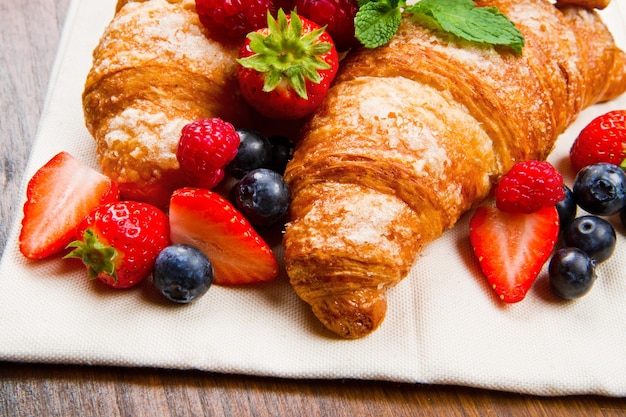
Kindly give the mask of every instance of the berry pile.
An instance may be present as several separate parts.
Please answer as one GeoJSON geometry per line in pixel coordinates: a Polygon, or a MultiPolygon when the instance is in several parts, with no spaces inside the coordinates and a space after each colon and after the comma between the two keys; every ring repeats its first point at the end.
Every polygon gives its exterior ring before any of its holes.
{"type": "Polygon", "coordinates": [[[188,124],[183,128],[177,152],[177,157],[183,170],[189,178],[189,185],[206,189],[213,189],[224,180],[225,175],[238,182],[230,189],[229,198],[231,202],[246,218],[254,227],[265,227],[273,225],[284,219],[288,209],[290,198],[289,189],[282,176],[286,166],[292,155],[294,146],[288,138],[281,136],[268,137],[255,130],[243,128],[236,129],[231,125],[219,119],[204,119],[188,124]]]}
{"type": "Polygon", "coordinates": [[[596,266],[609,258],[615,250],[617,238],[613,225],[603,217],[621,213],[622,223],[626,218],[626,176],[620,166],[602,162],[585,166],[577,173],[572,190],[566,190],[566,196],[559,206],[561,218],[561,238],[563,245],[552,258],[549,267],[550,285],[557,295],[566,299],[578,298],[589,292],[597,277],[596,266]],[[576,217],[578,206],[589,214],[576,217]]]}
{"type": "Polygon", "coordinates": [[[37,171],[29,182],[18,248],[28,259],[44,259],[68,249],[64,259],[75,258],[82,261],[90,278],[116,289],[135,287],[151,275],[153,287],[166,299],[179,304],[189,303],[203,296],[213,283],[220,285],[236,285],[267,281],[277,277],[278,265],[274,253],[255,229],[282,224],[288,209],[290,198],[289,189],[282,176],[295,148],[290,140],[282,136],[267,137],[249,129],[236,129],[230,124],[218,118],[197,120],[183,127],[176,155],[188,186],[175,191],[171,197],[168,214],[150,204],[132,201],[120,201],[117,185],[108,178],[65,152],[59,153],[37,171]],[[228,193],[228,184],[233,184],[232,190],[228,193]]]}
{"type": "Polygon", "coordinates": [[[254,226],[265,227],[273,225],[284,219],[289,206],[290,196],[289,188],[282,177],[287,163],[293,152],[293,144],[286,138],[282,136],[273,136],[268,138],[258,132],[245,129],[238,130],[241,140],[238,153],[231,163],[226,168],[228,173],[234,178],[239,180],[230,191],[229,198],[235,206],[254,226]]]}
{"type": "Polygon", "coordinates": [[[289,139],[281,136],[267,137],[256,131],[244,128],[237,128],[219,119],[205,119],[189,124],[183,128],[177,154],[181,167],[195,182],[191,186],[175,191],[170,200],[169,211],[172,246],[156,260],[153,280],[156,287],[167,299],[179,303],[188,303],[203,295],[213,283],[220,285],[238,285],[271,280],[279,274],[277,262],[269,246],[255,229],[280,224],[288,210],[290,198],[289,188],[281,176],[293,152],[293,145],[289,139]],[[225,183],[234,183],[226,197],[213,189],[225,183]]]}
{"type": "Polygon", "coordinates": [[[597,278],[596,267],[611,257],[617,245],[617,234],[608,216],[618,215],[622,223],[626,227],[626,174],[621,166],[626,144],[625,111],[618,110],[607,113],[595,119],[579,134],[570,151],[570,160],[577,173],[572,189],[564,185],[562,175],[547,162],[529,161],[514,165],[508,173],[500,179],[494,190],[496,207],[478,207],[470,221],[470,240],[483,272],[500,299],[509,303],[521,301],[538,276],[545,263],[549,260],[548,271],[550,287],[557,296],[567,300],[578,298],[589,292],[597,278]],[[577,217],[579,207],[587,213],[577,217]]]}
{"type": "Polygon", "coordinates": [[[551,254],[558,239],[559,231],[559,214],[555,205],[564,194],[562,177],[548,162],[529,161],[515,164],[495,187],[496,206],[481,206],[474,213],[470,221],[470,242],[484,274],[499,298],[504,302],[513,303],[523,300],[551,254]]]}

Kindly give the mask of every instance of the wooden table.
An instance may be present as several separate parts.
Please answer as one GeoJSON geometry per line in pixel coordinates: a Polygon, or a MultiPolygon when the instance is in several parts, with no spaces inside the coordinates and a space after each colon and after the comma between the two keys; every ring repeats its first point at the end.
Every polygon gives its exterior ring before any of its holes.
{"type": "MultiPolygon", "coordinates": [[[[243,416],[313,415],[318,416],[537,416],[626,416],[626,399],[585,396],[545,398],[460,387],[400,384],[381,382],[344,380],[340,381],[289,380],[185,371],[10,363],[0,363],[0,416],[187,416],[210,415],[243,416]]],[[[4,250],[11,221],[19,219],[22,196],[19,189],[24,169],[35,135],[57,46],[70,0],[34,0],[14,2],[0,0],[0,136],[2,176],[0,182],[2,193],[0,200],[0,251],[4,250]]]]}

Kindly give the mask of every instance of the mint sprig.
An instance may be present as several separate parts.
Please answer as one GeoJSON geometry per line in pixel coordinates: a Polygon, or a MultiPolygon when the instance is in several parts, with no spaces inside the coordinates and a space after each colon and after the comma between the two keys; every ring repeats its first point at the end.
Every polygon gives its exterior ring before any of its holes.
{"type": "Polygon", "coordinates": [[[471,0],[421,0],[414,4],[407,6],[406,0],[357,0],[360,7],[355,18],[355,36],[365,47],[374,48],[384,45],[390,41],[397,31],[400,25],[403,13],[412,15],[420,24],[431,29],[443,31],[465,40],[472,42],[509,47],[521,55],[524,44],[524,37],[511,21],[495,7],[479,7],[471,0]]]}

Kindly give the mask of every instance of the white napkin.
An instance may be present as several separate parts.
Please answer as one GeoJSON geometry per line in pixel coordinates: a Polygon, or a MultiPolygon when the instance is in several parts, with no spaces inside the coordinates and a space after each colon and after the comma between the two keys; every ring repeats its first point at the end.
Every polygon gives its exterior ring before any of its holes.
{"type": "MultiPolygon", "coordinates": [[[[383,324],[374,334],[356,341],[339,340],[328,333],[294,294],[284,275],[272,283],[244,288],[214,287],[194,305],[181,306],[165,303],[148,284],[126,291],[109,290],[87,279],[81,266],[58,258],[30,263],[19,254],[16,243],[21,215],[16,217],[0,267],[0,360],[188,369],[294,378],[350,378],[461,385],[543,395],[579,394],[626,395],[626,240],[624,228],[614,218],[619,241],[615,256],[598,267],[599,278],[590,294],[574,302],[559,301],[551,293],[544,270],[524,302],[507,306],[497,301],[479,271],[468,242],[468,216],[463,217],[456,227],[425,249],[409,277],[388,292],[389,312],[383,324]]],[[[115,0],[72,0],[38,134],[25,175],[25,180],[55,154],[63,149],[96,168],[93,140],[84,127],[80,98],[85,78],[91,64],[91,52],[113,14],[115,0]]],[[[611,109],[626,108],[626,95],[617,100],[588,109],[562,138],[550,160],[563,171],[571,186],[572,175],[566,158],[570,144],[578,131],[592,118],[611,109]]],[[[626,46],[626,4],[615,0],[603,14],[622,48],[626,46]]]]}

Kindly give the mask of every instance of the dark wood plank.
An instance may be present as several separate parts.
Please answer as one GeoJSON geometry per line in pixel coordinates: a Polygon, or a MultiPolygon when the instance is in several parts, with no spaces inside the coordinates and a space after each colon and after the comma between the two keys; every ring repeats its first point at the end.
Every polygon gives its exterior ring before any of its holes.
{"type": "Polygon", "coordinates": [[[118,416],[196,416],[200,415],[253,416],[309,415],[322,416],[476,416],[510,416],[601,417],[626,415],[626,400],[593,396],[539,397],[461,387],[402,384],[372,381],[336,380],[295,380],[219,374],[191,371],[0,363],[0,415],[14,415],[18,409],[20,415],[54,416],[95,415],[118,416]]]}
{"type": "Polygon", "coordinates": [[[0,254],[4,250],[11,221],[18,212],[17,202],[23,201],[18,190],[36,133],[52,66],[70,0],[48,0],[46,1],[30,1],[11,4],[4,2],[0,5],[0,133],[1,152],[0,165],[2,176],[0,180],[1,193],[0,202],[0,254]]]}

